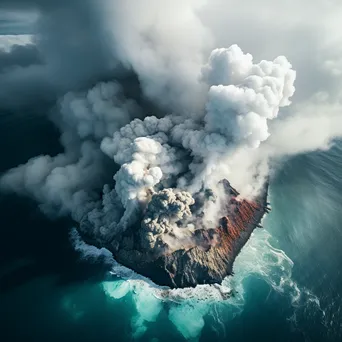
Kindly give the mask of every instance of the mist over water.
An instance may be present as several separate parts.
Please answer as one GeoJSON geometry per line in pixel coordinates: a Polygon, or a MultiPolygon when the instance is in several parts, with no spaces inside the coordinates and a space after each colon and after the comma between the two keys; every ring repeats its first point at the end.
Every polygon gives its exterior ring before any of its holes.
{"type": "MultiPolygon", "coordinates": [[[[8,341],[28,336],[29,341],[49,340],[60,341],[66,333],[70,337],[90,341],[100,337],[104,341],[137,339],[144,341],[155,339],[162,341],[189,339],[210,340],[214,337],[219,341],[224,341],[228,338],[233,341],[261,339],[272,342],[277,335],[277,341],[337,341],[341,333],[340,279],[341,253],[340,249],[342,217],[339,208],[341,181],[338,166],[341,161],[341,147],[339,143],[328,152],[299,156],[286,162],[272,181],[270,190],[271,212],[264,220],[264,229],[257,230],[238,258],[235,265],[235,276],[225,282],[225,286],[237,291],[233,298],[222,302],[216,289],[200,288],[195,291],[176,290],[167,300],[161,300],[160,289],[129,273],[130,280],[118,278],[109,272],[119,270],[111,265],[109,253],[89,250],[91,258],[84,259],[84,253],[74,252],[69,237],[71,225],[67,222],[52,222],[47,220],[26,201],[11,197],[2,198],[1,213],[3,220],[3,237],[1,241],[1,253],[8,259],[1,262],[1,317],[5,327],[1,331],[1,340],[8,341]],[[8,209],[14,205],[21,215],[8,209]]],[[[25,131],[33,133],[42,130],[41,121],[14,116],[2,115],[2,128],[4,134],[8,125],[12,125],[11,120],[22,120],[25,131]]],[[[32,138],[27,142],[27,150],[22,152],[23,160],[41,148],[41,137],[38,146],[32,138]]],[[[2,134],[3,140],[15,148],[15,136],[2,134]]],[[[46,140],[48,150],[57,152],[58,144],[51,146],[51,134],[46,140]]],[[[15,159],[7,163],[19,163],[21,158],[18,153],[15,159]]],[[[45,130],[53,127],[46,123],[45,130]]],[[[1,166],[8,169],[9,164],[1,166]]]]}
{"type": "MultiPolygon", "coordinates": [[[[97,153],[101,153],[99,141],[136,117],[143,118],[141,108],[162,117],[165,108],[199,110],[200,115],[204,114],[203,88],[195,88],[197,74],[194,65],[200,69],[202,60],[192,50],[207,50],[206,58],[214,46],[199,21],[212,26],[218,46],[238,41],[259,59],[272,58],[284,52],[298,69],[297,104],[269,126],[271,134],[269,141],[266,120],[252,115],[238,127],[244,141],[246,130],[254,133],[250,144],[261,147],[252,154],[237,154],[232,165],[241,170],[249,170],[255,161],[270,156],[287,156],[273,161],[270,188],[271,213],[263,220],[264,229],[257,229],[234,263],[235,276],[225,279],[221,287],[200,285],[195,289],[166,290],[116,263],[109,251],[87,245],[79,238],[69,215],[51,220],[44,216],[34,200],[0,192],[0,341],[150,341],[302,341],[333,342],[341,340],[342,332],[342,211],[342,142],[333,138],[341,136],[339,80],[340,60],[329,38],[336,32],[334,11],[321,4],[310,12],[310,22],[302,21],[297,33],[297,6],[288,15],[289,21],[279,29],[278,6],[262,13],[268,22],[267,33],[256,18],[252,3],[243,14],[249,30],[264,39],[255,40],[252,33],[236,29],[240,8],[223,18],[215,5],[197,16],[197,6],[176,1],[192,24],[180,49],[175,49],[184,30],[181,22],[170,27],[162,19],[160,31],[148,25],[154,12],[136,21],[134,8],[122,6],[126,21],[115,21],[117,32],[122,29],[125,35],[116,35],[119,47],[114,55],[134,70],[123,83],[106,40],[98,40],[108,29],[100,19],[109,18],[87,4],[77,19],[64,15],[80,7],[81,1],[62,2],[66,7],[38,23],[42,36],[38,50],[33,46],[13,51],[10,61],[3,52],[0,68],[0,117],[1,175],[39,155],[53,157],[69,149],[79,157],[78,143],[69,138],[86,139],[97,144],[97,153]],[[114,107],[126,109],[113,118],[107,101],[111,94],[115,97],[114,107]],[[122,83],[96,83],[99,79],[112,80],[114,74],[122,83]],[[167,67],[170,60],[177,61],[182,60],[174,70],[167,67]],[[86,26],[86,44],[77,38],[86,26]],[[222,291],[232,291],[233,297],[222,299],[222,291]],[[224,33],[217,23],[230,22],[224,33]],[[56,102],[62,112],[59,119],[55,116],[56,102]],[[70,27],[62,27],[60,19],[64,17],[70,27]],[[132,94],[136,104],[124,97],[132,94]],[[160,56],[151,47],[156,42],[160,56]],[[141,36],[130,30],[130,22],[134,27],[141,36]],[[139,49],[143,49],[145,58],[140,59],[139,49]],[[312,28],[311,21],[317,22],[317,28],[312,28]],[[202,37],[208,43],[202,47],[202,37]],[[317,149],[326,151],[305,153],[317,149]]],[[[204,69],[208,84],[229,83],[224,77],[234,77],[252,89],[259,85],[242,77],[245,70],[269,69],[273,62],[249,65],[249,58],[235,45],[229,49],[215,49],[204,69]],[[227,58],[235,72],[219,73],[227,58]]],[[[15,35],[33,33],[32,25],[37,19],[35,12],[24,18],[17,12],[0,12],[0,36],[0,51],[12,44],[30,44],[32,37],[15,35]]],[[[73,185],[36,187],[27,176],[27,191],[32,196],[66,210],[70,209],[64,200],[74,188],[92,186],[91,182],[75,177],[73,185]],[[53,196],[55,188],[63,189],[60,202],[53,196]]],[[[216,85],[210,93],[208,127],[225,133],[220,122],[222,101],[234,87],[216,85]]],[[[283,77],[288,87],[282,100],[268,103],[265,112],[271,119],[279,104],[285,104],[293,93],[294,74],[284,58],[277,61],[275,86],[283,77]]],[[[50,13],[50,2],[37,1],[3,1],[9,9],[14,3],[21,9],[42,6],[42,13],[50,13]]],[[[117,166],[108,167],[101,159],[91,170],[96,174],[100,165],[112,175],[117,166]]],[[[118,147],[108,138],[104,149],[109,155],[118,147]]],[[[248,178],[237,172],[233,177],[243,185],[248,178]]],[[[207,127],[189,125],[188,135],[200,127],[204,135],[207,127]]],[[[145,151],[140,139],[135,146],[144,157],[145,151]]],[[[157,13],[165,14],[157,2],[153,2],[157,13]]],[[[70,156],[65,152],[66,166],[70,156]]]]}

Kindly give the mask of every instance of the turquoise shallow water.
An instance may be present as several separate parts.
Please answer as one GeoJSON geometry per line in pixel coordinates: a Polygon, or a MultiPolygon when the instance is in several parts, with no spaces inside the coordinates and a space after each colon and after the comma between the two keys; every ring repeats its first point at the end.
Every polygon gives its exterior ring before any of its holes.
{"type": "MultiPolygon", "coordinates": [[[[71,227],[69,222],[61,221],[50,222],[39,213],[35,204],[23,199],[2,196],[0,209],[2,218],[0,248],[0,310],[1,320],[0,341],[127,341],[131,340],[154,341],[196,340],[239,341],[340,341],[342,330],[341,296],[342,292],[341,272],[342,256],[342,216],[341,209],[342,177],[341,173],[342,151],[339,144],[328,152],[319,152],[294,158],[282,165],[271,185],[272,212],[264,222],[265,230],[258,230],[240,255],[235,266],[236,276],[225,284],[237,291],[235,297],[227,301],[218,300],[216,291],[209,287],[189,292],[184,291],[169,294],[172,300],[160,301],[160,290],[135,277],[128,281],[109,274],[110,269],[117,273],[118,269],[108,264],[108,254],[82,246],[82,252],[73,250],[69,237],[71,227]],[[84,260],[84,251],[91,253],[92,257],[84,260]]],[[[49,124],[30,116],[24,117],[2,115],[0,138],[4,148],[1,166],[2,171],[25,161],[31,156],[41,153],[54,153],[58,151],[57,134],[49,124]],[[25,151],[17,149],[16,140],[24,136],[27,142],[25,151]],[[17,119],[22,125],[14,125],[17,119]]]]}

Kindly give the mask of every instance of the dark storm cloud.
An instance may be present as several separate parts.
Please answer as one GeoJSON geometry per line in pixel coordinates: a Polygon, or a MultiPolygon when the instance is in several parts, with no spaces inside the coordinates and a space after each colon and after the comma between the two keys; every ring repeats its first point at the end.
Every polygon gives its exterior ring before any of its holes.
{"type": "Polygon", "coordinates": [[[43,63],[36,45],[32,44],[28,44],[26,45],[13,45],[10,49],[10,51],[0,51],[0,73],[5,72],[10,68],[19,67],[27,67],[31,65],[39,64],[43,63]]]}
{"type": "MultiPolygon", "coordinates": [[[[104,26],[99,19],[98,8],[94,1],[38,1],[5,1],[1,2],[0,7],[13,11],[18,10],[30,13],[34,10],[37,14],[37,19],[34,25],[35,36],[34,41],[36,48],[30,47],[14,48],[13,63],[15,58],[24,58],[17,64],[28,68],[23,68],[3,74],[0,81],[0,100],[3,106],[19,105],[32,102],[35,97],[41,98],[44,96],[43,87],[48,98],[62,94],[72,89],[78,88],[108,76],[117,64],[112,47],[108,42],[104,26]],[[24,61],[25,57],[33,59],[33,54],[40,57],[44,64],[37,66],[33,66],[29,63],[24,61]],[[29,56],[19,56],[20,53],[32,54],[29,56]]],[[[0,67],[3,71],[9,62],[5,55],[0,67]]]]}
{"type": "MultiPolygon", "coordinates": [[[[203,60],[203,46],[210,42],[210,37],[195,14],[196,5],[194,1],[176,1],[164,3],[156,1],[128,1],[108,0],[96,1],[92,0],[52,1],[6,1],[1,4],[9,10],[35,11],[39,14],[35,26],[35,43],[47,66],[33,72],[24,70],[21,81],[25,84],[31,80],[35,84],[45,84],[49,91],[62,93],[117,74],[130,70],[136,74],[146,96],[156,101],[169,110],[191,110],[202,107],[204,94],[196,79],[203,60]],[[180,89],[187,88],[188,94],[180,89]]],[[[15,93],[15,84],[5,77],[2,81],[3,85],[0,94],[0,100],[5,100],[7,95],[15,93]]],[[[23,100],[28,97],[20,83],[18,87],[23,100]]],[[[15,79],[20,78],[17,74],[15,79]]]]}

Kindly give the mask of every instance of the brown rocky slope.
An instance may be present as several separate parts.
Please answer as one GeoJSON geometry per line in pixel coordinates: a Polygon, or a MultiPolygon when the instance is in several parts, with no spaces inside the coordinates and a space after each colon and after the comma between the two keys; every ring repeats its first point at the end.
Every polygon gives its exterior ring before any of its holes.
{"type": "Polygon", "coordinates": [[[199,284],[210,284],[221,283],[226,276],[233,275],[233,264],[237,256],[250,237],[255,228],[260,227],[260,223],[264,215],[270,210],[267,206],[267,194],[268,184],[266,184],[262,193],[254,200],[239,199],[239,193],[232,187],[228,181],[223,181],[227,199],[226,209],[227,215],[219,220],[219,226],[215,229],[200,229],[196,231],[201,241],[209,241],[215,236],[216,244],[209,244],[203,249],[203,244],[199,247],[178,250],[166,255],[157,256],[141,251],[139,243],[139,237],[133,233],[134,229],[127,231],[118,245],[117,241],[105,245],[84,236],[86,241],[99,247],[105,247],[111,251],[118,262],[142,275],[146,276],[159,285],[177,288],[194,287],[199,284]]]}

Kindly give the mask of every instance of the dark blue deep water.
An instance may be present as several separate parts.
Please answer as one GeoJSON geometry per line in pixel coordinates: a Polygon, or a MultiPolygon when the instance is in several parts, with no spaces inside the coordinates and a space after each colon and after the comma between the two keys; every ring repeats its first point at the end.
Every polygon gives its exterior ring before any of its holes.
{"type": "MultiPolygon", "coordinates": [[[[271,183],[270,197],[273,211],[265,220],[265,231],[259,230],[236,264],[236,281],[243,304],[238,309],[229,302],[206,303],[197,298],[183,303],[162,303],[138,285],[130,286],[116,278],[108,278],[108,268],[99,261],[84,261],[71,245],[69,238],[71,223],[67,221],[49,221],[39,211],[36,204],[27,199],[1,195],[0,206],[1,217],[0,260],[0,342],[21,341],[84,341],[129,341],[134,339],[144,341],[181,341],[187,338],[202,341],[341,341],[342,331],[342,270],[342,145],[338,143],[330,151],[298,156],[284,163],[271,183]]],[[[27,161],[30,157],[44,153],[56,154],[59,150],[58,134],[50,123],[44,119],[44,110],[40,113],[0,113],[0,172],[27,161]]]]}

